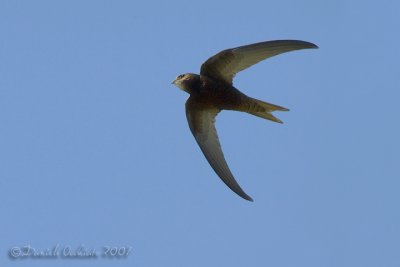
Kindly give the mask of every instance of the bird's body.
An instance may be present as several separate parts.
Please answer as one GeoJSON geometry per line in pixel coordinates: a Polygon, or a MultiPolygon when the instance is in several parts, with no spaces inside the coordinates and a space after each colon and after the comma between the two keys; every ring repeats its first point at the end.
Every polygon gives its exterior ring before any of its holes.
{"type": "Polygon", "coordinates": [[[190,96],[195,103],[207,105],[214,108],[231,110],[239,107],[244,100],[245,99],[245,95],[235,88],[223,82],[217,81],[207,77],[194,74],[186,74],[190,79],[193,82],[190,86],[191,89],[190,96]]]}
{"type": "MultiPolygon", "coordinates": [[[[192,108],[196,108],[209,109],[215,108],[220,111],[225,110],[231,110],[245,112],[255,115],[254,113],[268,113],[275,110],[288,111],[288,109],[249,97],[233,86],[222,81],[214,80],[205,76],[189,73],[184,75],[189,79],[190,83],[187,88],[190,88],[190,98],[189,98],[192,108]]],[[[267,118],[277,122],[281,122],[280,120],[274,117],[275,118],[267,118]]],[[[266,114],[271,116],[271,114],[266,114]]]]}
{"type": "Polygon", "coordinates": [[[220,145],[215,127],[215,118],[220,111],[225,110],[231,110],[245,112],[266,119],[281,123],[281,121],[270,113],[276,111],[288,111],[288,109],[252,98],[247,96],[234,87],[232,83],[232,79],[236,73],[266,58],[282,53],[294,50],[317,47],[313,44],[304,41],[288,40],[265,42],[249,45],[223,51],[210,58],[202,65],[200,75],[189,73],[180,75],[175,79],[173,83],[180,88],[190,94],[190,96],[186,103],[186,113],[190,129],[206,158],[214,170],[227,186],[244,199],[252,201],[251,197],[244,192],[234,178],[226,162],[220,145]]]}

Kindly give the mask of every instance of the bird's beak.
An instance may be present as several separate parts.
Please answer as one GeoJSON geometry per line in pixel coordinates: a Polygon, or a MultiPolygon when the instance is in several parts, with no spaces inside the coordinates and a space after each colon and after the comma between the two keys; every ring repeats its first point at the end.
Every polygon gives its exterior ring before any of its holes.
{"type": "Polygon", "coordinates": [[[177,79],[173,80],[171,84],[175,84],[176,80],[177,79]]]}

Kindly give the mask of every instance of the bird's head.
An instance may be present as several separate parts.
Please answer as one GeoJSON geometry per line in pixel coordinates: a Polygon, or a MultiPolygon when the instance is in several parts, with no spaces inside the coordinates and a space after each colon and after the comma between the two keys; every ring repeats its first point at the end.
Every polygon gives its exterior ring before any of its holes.
{"type": "Polygon", "coordinates": [[[196,74],[188,73],[184,74],[182,74],[176,77],[176,79],[171,83],[173,84],[184,91],[190,94],[195,90],[197,89],[197,88],[200,84],[200,76],[196,74]]]}

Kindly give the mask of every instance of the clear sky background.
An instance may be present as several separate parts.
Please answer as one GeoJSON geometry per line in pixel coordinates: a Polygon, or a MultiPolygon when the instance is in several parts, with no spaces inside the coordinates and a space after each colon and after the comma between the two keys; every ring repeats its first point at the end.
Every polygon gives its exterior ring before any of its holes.
{"type": "Polygon", "coordinates": [[[0,1],[0,266],[302,266],[311,267],[400,266],[400,133],[399,89],[400,5],[399,1],[316,1],[173,1],[4,1],[0,1]],[[238,197],[224,185],[209,166],[189,131],[184,111],[184,104],[188,95],[170,84],[176,76],[185,72],[199,72],[200,65],[210,56],[224,49],[246,44],[275,39],[298,39],[316,43],[321,49],[291,52],[267,60],[239,74],[234,85],[250,96],[290,108],[290,112],[275,114],[286,123],[281,125],[236,112],[222,112],[217,119],[217,127],[227,160],[239,183],[256,202],[248,202],[238,197]],[[104,246],[130,246],[134,249],[127,258],[67,259],[10,259],[8,254],[11,247],[29,245],[41,251],[58,245],[74,249],[81,245],[101,253],[104,246]]]}

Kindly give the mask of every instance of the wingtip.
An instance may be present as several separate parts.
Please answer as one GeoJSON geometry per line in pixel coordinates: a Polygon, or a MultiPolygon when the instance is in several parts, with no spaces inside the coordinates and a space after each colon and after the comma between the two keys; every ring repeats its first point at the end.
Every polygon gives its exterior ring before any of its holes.
{"type": "Polygon", "coordinates": [[[277,42],[284,41],[282,42],[287,42],[301,46],[300,47],[300,49],[305,49],[309,48],[311,49],[315,49],[320,48],[315,44],[307,41],[297,40],[277,40],[277,42]]]}
{"type": "Polygon", "coordinates": [[[301,41],[299,40],[296,42],[303,43],[301,44],[305,46],[305,48],[315,49],[319,48],[316,44],[309,42],[305,41],[301,41]]]}
{"type": "Polygon", "coordinates": [[[254,201],[251,197],[246,194],[247,195],[240,195],[242,198],[250,202],[254,202],[254,201]]]}
{"type": "Polygon", "coordinates": [[[319,46],[313,43],[309,42],[308,43],[311,49],[318,49],[319,47],[319,46]]]}
{"type": "Polygon", "coordinates": [[[236,193],[237,195],[246,200],[252,202],[254,202],[254,200],[248,195],[239,187],[239,191],[238,189],[235,189],[235,190],[230,187],[232,191],[236,193]]]}
{"type": "Polygon", "coordinates": [[[254,202],[254,200],[248,195],[239,187],[240,188],[232,188],[232,187],[228,185],[229,188],[240,197],[244,199],[245,200],[252,202],[254,202]]]}

